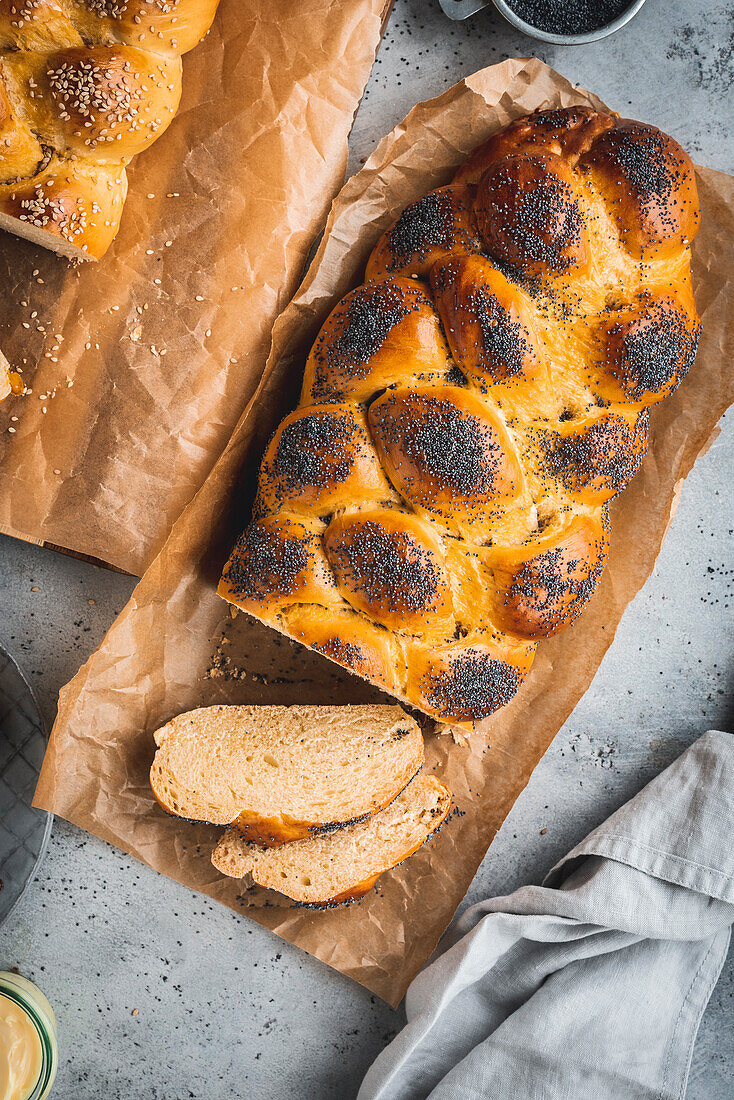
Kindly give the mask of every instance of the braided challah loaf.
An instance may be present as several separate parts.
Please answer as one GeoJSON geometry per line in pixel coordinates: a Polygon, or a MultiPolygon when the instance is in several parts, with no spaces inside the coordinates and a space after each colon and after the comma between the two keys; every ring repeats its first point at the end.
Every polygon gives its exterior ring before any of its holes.
{"type": "Polygon", "coordinates": [[[106,252],[118,229],[127,188],[125,165],[164,132],[176,113],[181,93],[181,55],[190,49],[209,31],[219,0],[0,0],[0,226],[71,258],[99,258],[106,252]]]}
{"type": "Polygon", "coordinates": [[[695,356],[699,324],[691,288],[689,247],[699,220],[694,170],[678,143],[652,127],[579,107],[522,117],[475,151],[451,182],[410,205],[379,241],[367,264],[365,283],[348,293],[328,317],[308,357],[300,405],[276,430],[261,465],[254,516],[226,565],[219,591],[231,603],[440,719],[469,727],[511,700],[533,662],[537,641],[573,624],[597,586],[607,554],[608,501],[624,488],[640,465],[647,446],[649,410],[680,382],[695,356]]]}

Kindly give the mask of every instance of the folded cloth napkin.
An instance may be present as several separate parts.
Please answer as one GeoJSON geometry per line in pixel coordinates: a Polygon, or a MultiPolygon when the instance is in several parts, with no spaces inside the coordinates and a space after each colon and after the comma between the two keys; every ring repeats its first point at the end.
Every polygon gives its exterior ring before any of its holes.
{"type": "Polygon", "coordinates": [[[734,736],[711,730],[551,870],[542,887],[530,886],[471,907],[457,924],[458,940],[412,982],[406,997],[408,1024],[368,1071],[357,1100],[628,1100],[679,1100],[684,1094],[696,1030],[726,957],[734,909],[734,736]]]}

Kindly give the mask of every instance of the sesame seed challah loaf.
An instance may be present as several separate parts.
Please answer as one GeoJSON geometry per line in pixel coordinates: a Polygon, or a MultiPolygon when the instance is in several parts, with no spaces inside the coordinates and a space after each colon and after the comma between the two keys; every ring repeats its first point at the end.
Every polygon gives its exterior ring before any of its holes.
{"type": "Polygon", "coordinates": [[[468,728],[511,700],[531,666],[538,641],[574,623],[597,586],[607,555],[608,503],[632,479],[646,451],[650,408],[677,387],[695,356],[699,325],[691,287],[690,244],[700,220],[693,165],[678,143],[653,127],[577,107],[540,112],[518,120],[473,152],[451,181],[408,206],[378,242],[367,264],[364,283],[348,293],[329,315],[308,356],[300,404],[278,427],[262,461],[253,518],[225,567],[218,592],[234,605],[438,718],[468,728]]]}
{"type": "Polygon", "coordinates": [[[202,708],[177,716],[154,734],[157,748],[149,778],[156,799],[167,812],[184,818],[235,827],[245,839],[268,847],[310,836],[373,814],[395,800],[423,765],[423,739],[417,723],[398,706],[364,705],[356,706],[215,706],[202,708]]]}
{"type": "Polygon", "coordinates": [[[106,251],[118,230],[127,188],[125,165],[163,133],[177,112],[181,91],[181,57],[208,32],[220,0],[0,0],[0,227],[71,258],[100,258],[106,251]]]}

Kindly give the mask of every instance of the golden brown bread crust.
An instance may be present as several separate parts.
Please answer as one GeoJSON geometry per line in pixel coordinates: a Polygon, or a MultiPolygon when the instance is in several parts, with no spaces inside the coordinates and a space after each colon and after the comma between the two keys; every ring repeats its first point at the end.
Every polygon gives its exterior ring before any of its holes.
{"type": "Polygon", "coordinates": [[[371,891],[380,877],[381,872],[366,879],[343,892],[335,896],[328,902],[318,905],[300,905],[304,908],[322,909],[333,908],[343,905],[352,903],[359,900],[371,891]]]}
{"type": "Polygon", "coordinates": [[[469,728],[512,698],[530,668],[537,641],[575,622],[600,581],[608,548],[607,502],[625,487],[644,459],[651,408],[677,387],[695,357],[699,326],[690,279],[690,244],[700,219],[692,164],[678,144],[654,128],[582,107],[540,112],[517,120],[474,152],[450,182],[411,204],[380,238],[367,264],[365,283],[348,293],[327,318],[308,358],[300,407],[287,423],[322,414],[327,405],[360,427],[358,457],[342,442],[319,449],[305,464],[321,472],[322,486],[273,490],[272,443],[262,469],[256,521],[298,510],[323,526],[312,533],[324,553],[319,565],[334,582],[319,595],[240,592],[232,600],[278,629],[317,648],[328,636],[326,655],[438,717],[469,728]]]}
{"type": "Polygon", "coordinates": [[[240,832],[245,841],[264,847],[276,847],[282,844],[307,837],[313,834],[308,826],[301,822],[286,820],[282,817],[270,819],[254,814],[242,813],[232,825],[240,832]]]}
{"type": "MultiPolygon", "coordinates": [[[[236,829],[247,843],[254,843],[261,847],[277,847],[298,840],[327,834],[336,830],[368,820],[372,813],[366,813],[347,821],[337,821],[315,826],[289,818],[283,814],[277,818],[268,818],[255,814],[241,813],[231,826],[236,829]]],[[[373,812],[377,812],[386,807],[377,805],[373,812]]],[[[416,776],[410,775],[406,786],[416,776]]],[[[394,797],[399,797],[400,791],[394,797]]]]}
{"type": "Polygon", "coordinates": [[[194,47],[208,31],[213,21],[219,0],[0,0],[0,49],[50,49],[61,46],[77,46],[88,40],[106,44],[125,43],[161,53],[183,54],[194,47]]]}
{"type": "Polygon", "coordinates": [[[18,115],[4,80],[0,76],[0,182],[8,182],[29,177],[35,173],[46,155],[37,136],[33,132],[25,120],[18,115]]]}
{"type": "Polygon", "coordinates": [[[289,635],[326,657],[392,692],[399,691],[404,679],[405,657],[390,632],[377,626],[364,616],[356,613],[350,607],[328,610],[319,606],[296,605],[283,614],[283,627],[289,635]]]}
{"type": "Polygon", "coordinates": [[[127,191],[127,178],[124,164],[111,162],[94,166],[85,160],[62,160],[54,155],[32,178],[0,186],[0,227],[49,247],[44,238],[49,233],[56,239],[55,249],[62,254],[75,259],[80,253],[98,257],[106,251],[117,232],[127,191]]]}
{"type": "Polygon", "coordinates": [[[195,47],[208,31],[214,19],[219,0],[72,0],[73,18],[84,34],[100,35],[104,41],[128,43],[159,52],[168,52],[181,55],[195,47]]]}
{"type": "Polygon", "coordinates": [[[224,572],[220,593],[255,614],[262,608],[314,603],[327,606],[340,603],[336,582],[326,560],[321,541],[323,526],[316,519],[282,516],[264,518],[248,527],[237,544],[224,572]]]}
{"type": "Polygon", "coordinates": [[[369,424],[379,456],[393,485],[410,504],[441,518],[449,529],[459,535],[484,520],[499,507],[517,497],[521,489],[523,474],[513,441],[504,423],[490,406],[464,388],[438,385],[390,389],[369,407],[369,424]]]}
{"type": "Polygon", "coordinates": [[[82,45],[82,38],[73,21],[72,14],[74,7],[63,0],[0,0],[0,49],[41,50],[61,47],[82,45]]]}
{"type": "Polygon", "coordinates": [[[12,51],[0,56],[0,73],[14,103],[41,144],[65,156],[88,157],[98,162],[108,159],[115,161],[127,160],[145,149],[163,133],[175,115],[180,100],[182,66],[179,56],[160,55],[125,45],[115,46],[89,46],[51,51],[12,51]]]}
{"type": "Polygon", "coordinates": [[[541,110],[516,120],[475,150],[457,171],[453,182],[466,182],[477,185],[488,167],[505,157],[523,154],[533,156],[547,152],[562,157],[574,164],[582,153],[586,152],[596,137],[615,124],[613,116],[598,113],[590,107],[577,106],[563,109],[541,110]]]}
{"type": "Polygon", "coordinates": [[[482,244],[477,227],[474,206],[476,188],[470,185],[450,185],[439,188],[407,206],[394,224],[384,233],[371,255],[364,274],[366,282],[390,276],[427,276],[438,261],[446,257],[481,252],[482,244]]]}
{"type": "Polygon", "coordinates": [[[478,227],[489,255],[500,264],[508,265],[524,276],[561,273],[588,266],[588,235],[571,169],[563,159],[552,154],[535,156],[510,156],[492,163],[481,177],[475,204],[478,227]]]}
{"type": "Polygon", "coordinates": [[[363,409],[351,404],[321,404],[297,409],[282,421],[271,440],[260,468],[255,514],[267,515],[285,509],[293,513],[322,516],[357,502],[366,504],[383,502],[395,496],[383,472],[371,442],[363,409]]]}
{"type": "Polygon", "coordinates": [[[690,243],[696,234],[700,218],[694,168],[690,158],[676,141],[656,128],[631,120],[619,120],[595,140],[580,161],[580,167],[589,173],[595,186],[603,196],[617,224],[624,244],[634,256],[646,259],[661,258],[690,243]]]}
{"type": "Polygon", "coordinates": [[[442,543],[429,524],[405,513],[389,509],[371,509],[335,517],[323,535],[324,550],[335,575],[338,589],[348,603],[385,627],[401,632],[420,633],[447,625],[452,609],[452,596],[444,564],[442,543]]]}
{"type": "Polygon", "coordinates": [[[515,382],[533,377],[538,360],[530,330],[530,311],[524,293],[483,255],[452,258],[435,265],[430,274],[430,280],[437,310],[442,322],[454,360],[466,378],[484,392],[497,382],[515,382]]]}
{"type": "Polygon", "coordinates": [[[219,0],[0,0],[0,209],[2,227],[75,259],[101,258],[117,232],[126,192],[125,164],[163,134],[177,111],[181,92],[181,54],[192,48],[209,29],[219,0]]]}
{"type": "Polygon", "coordinates": [[[366,400],[379,390],[400,380],[406,373],[444,376],[451,368],[448,349],[430,295],[419,283],[405,278],[392,278],[385,281],[365,284],[346,295],[329,316],[314,344],[306,364],[302,397],[302,403],[366,400]]]}
{"type": "Polygon", "coordinates": [[[558,478],[571,496],[580,502],[591,505],[602,504],[614,497],[627,485],[638,469],[646,452],[648,442],[650,414],[647,408],[640,410],[616,406],[613,412],[601,407],[591,408],[587,416],[559,424],[554,430],[543,433],[544,464],[549,473],[558,478]]]}
{"type": "Polygon", "coordinates": [[[605,512],[564,518],[560,530],[518,547],[499,547],[489,552],[498,597],[497,620],[504,629],[531,638],[549,636],[572,624],[593,594],[601,576],[607,553],[607,525],[605,512]]]}
{"type": "Polygon", "coordinates": [[[456,723],[469,723],[481,720],[511,701],[531,667],[536,648],[533,642],[512,641],[501,636],[486,638],[477,643],[438,647],[431,651],[416,649],[409,659],[408,692],[421,708],[441,720],[456,723]]]}
{"type": "Polygon", "coordinates": [[[699,332],[698,316],[689,313],[671,296],[644,292],[626,308],[610,314],[603,322],[601,331],[605,342],[601,370],[608,377],[603,393],[620,402],[626,401],[650,406],[670,395],[687,372],[695,357],[699,332]]]}

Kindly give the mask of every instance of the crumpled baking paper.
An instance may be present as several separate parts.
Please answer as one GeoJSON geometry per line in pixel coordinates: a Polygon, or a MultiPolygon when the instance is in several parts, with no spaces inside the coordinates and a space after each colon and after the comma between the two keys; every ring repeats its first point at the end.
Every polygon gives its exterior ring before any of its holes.
{"type": "Polygon", "coordinates": [[[129,192],[118,237],[101,262],[76,265],[7,233],[0,236],[0,346],[31,392],[0,402],[0,532],[65,548],[140,575],[161,548],[171,526],[213,468],[257,384],[266,361],[273,322],[296,289],[309,249],[345,176],[348,135],[381,38],[385,0],[222,0],[210,34],[184,60],[184,93],[179,113],[165,134],[129,167],[129,192]]]}
{"type": "Polygon", "coordinates": [[[208,860],[219,830],[166,817],[153,800],[148,781],[155,728],[188,708],[215,703],[343,703],[381,700],[379,691],[242,614],[235,617],[214,590],[232,543],[245,523],[262,446],[282,413],[297,402],[302,366],[309,345],[329,309],[348,288],[361,280],[362,266],[379,235],[406,203],[445,181],[472,148],[517,116],[537,108],[602,103],[537,60],[514,60],[485,69],[415,109],[383,140],[365,166],[342,190],[332,208],[324,239],[300,290],[274,326],[272,349],[260,383],[226,449],[97,651],[61,694],[59,711],[36,795],[37,804],[67,818],[164,873],[246,914],[396,1005],[449,923],[492,839],[557,731],[591,682],[627,605],[650,575],[675,508],[681,483],[714,435],[717,420],[734,399],[734,178],[703,168],[697,174],[704,217],[694,248],[694,281],[704,331],[697,361],[677,393],[653,409],[651,447],[640,472],[613,506],[612,552],[599,590],[575,627],[541,644],[529,678],[511,704],[485,721],[480,732],[457,743],[447,730],[428,734],[427,764],[453,790],[458,811],[435,838],[401,866],[382,876],[376,889],[356,905],[316,913],[278,903],[262,890],[241,896],[241,883],[218,876],[208,860]]]}

